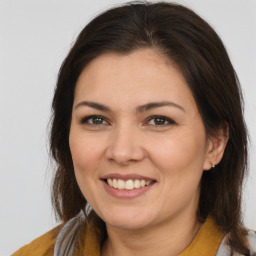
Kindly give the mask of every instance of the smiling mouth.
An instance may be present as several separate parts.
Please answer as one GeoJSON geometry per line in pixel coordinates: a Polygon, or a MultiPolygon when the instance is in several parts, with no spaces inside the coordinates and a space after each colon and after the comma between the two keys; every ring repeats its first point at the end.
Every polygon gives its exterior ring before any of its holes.
{"type": "Polygon", "coordinates": [[[113,179],[109,178],[104,180],[110,187],[120,190],[129,190],[138,189],[147,186],[148,186],[155,182],[152,180],[136,179],[135,180],[129,179],[128,180],[116,179],[115,178],[113,179]]]}

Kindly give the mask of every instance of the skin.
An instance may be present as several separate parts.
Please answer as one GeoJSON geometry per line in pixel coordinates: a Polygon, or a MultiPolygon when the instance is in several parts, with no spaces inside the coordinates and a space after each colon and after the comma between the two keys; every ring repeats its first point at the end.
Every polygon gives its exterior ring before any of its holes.
{"type": "Polygon", "coordinates": [[[213,163],[217,164],[221,159],[225,146],[225,137],[207,138],[202,120],[193,96],[183,76],[172,62],[153,49],[141,49],[126,55],[111,53],[101,55],[88,64],[81,74],[76,85],[69,140],[76,178],[83,194],[94,210],[106,223],[108,237],[102,249],[102,255],[178,255],[189,245],[195,236],[200,226],[196,218],[196,213],[199,199],[200,181],[203,171],[209,170],[213,163]],[[133,173],[149,177],[156,182],[146,193],[132,199],[125,199],[113,197],[105,190],[102,177],[111,173],[128,174],[133,173]],[[174,104],[138,111],[138,107],[152,102],[168,102],[174,104]],[[100,110],[82,103],[84,101],[97,103],[107,107],[110,111],[100,110]],[[102,116],[98,120],[94,118],[85,121],[85,117],[92,115],[102,116]],[[162,116],[161,121],[151,118],[155,115],[162,116]],[[93,120],[99,122],[94,125],[93,120]]]}

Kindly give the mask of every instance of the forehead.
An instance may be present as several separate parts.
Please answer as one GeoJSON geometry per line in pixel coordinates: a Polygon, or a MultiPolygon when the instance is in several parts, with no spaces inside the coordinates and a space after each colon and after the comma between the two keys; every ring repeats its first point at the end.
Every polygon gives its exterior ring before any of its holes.
{"type": "MultiPolygon", "coordinates": [[[[174,64],[174,63],[162,54],[152,49],[141,49],[125,55],[124,54],[110,53],[104,54],[96,58],[87,65],[79,76],[76,86],[75,97],[75,101],[81,100],[85,97],[92,97],[96,100],[107,100],[110,104],[111,102],[121,100],[123,104],[125,99],[131,101],[136,99],[139,101],[143,99],[146,101],[165,100],[170,100],[175,99],[179,101],[186,99],[191,102],[195,101],[192,94],[182,74],[174,64]]],[[[142,102],[138,102],[140,105],[142,102]]]]}

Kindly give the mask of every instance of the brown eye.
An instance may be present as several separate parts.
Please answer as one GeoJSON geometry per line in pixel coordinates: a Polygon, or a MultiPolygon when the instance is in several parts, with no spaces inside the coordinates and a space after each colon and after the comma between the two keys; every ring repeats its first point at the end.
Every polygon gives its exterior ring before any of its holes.
{"type": "Polygon", "coordinates": [[[82,124],[97,125],[106,125],[107,123],[105,119],[103,117],[99,116],[87,116],[89,117],[84,117],[81,121],[82,124]]]}
{"type": "Polygon", "coordinates": [[[172,120],[166,117],[162,116],[153,116],[149,118],[148,123],[149,125],[160,126],[164,126],[174,124],[176,123],[172,120]]]}
{"type": "Polygon", "coordinates": [[[162,125],[166,124],[166,120],[163,118],[155,118],[154,120],[154,124],[157,125],[162,125]]]}
{"type": "Polygon", "coordinates": [[[92,123],[95,124],[101,124],[105,121],[103,119],[99,117],[94,117],[96,118],[92,118],[92,123]]]}

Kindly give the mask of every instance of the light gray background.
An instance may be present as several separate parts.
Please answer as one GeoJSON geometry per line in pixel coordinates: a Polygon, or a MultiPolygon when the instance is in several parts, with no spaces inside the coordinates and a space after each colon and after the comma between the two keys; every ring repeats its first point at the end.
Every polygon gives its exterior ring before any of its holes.
{"type": "MultiPolygon", "coordinates": [[[[50,185],[52,169],[48,155],[48,124],[50,116],[50,106],[59,66],[67,53],[71,44],[85,24],[98,13],[106,8],[126,1],[104,0],[79,0],[75,1],[61,0],[0,0],[0,162],[0,255],[8,255],[17,249],[56,225],[50,202],[50,185]]],[[[211,24],[223,39],[239,77],[245,94],[246,118],[251,136],[251,142],[250,175],[247,182],[244,198],[244,218],[247,226],[256,230],[256,162],[255,158],[256,132],[256,89],[255,85],[256,79],[256,0],[185,0],[176,2],[185,4],[195,10],[211,24]]]]}

